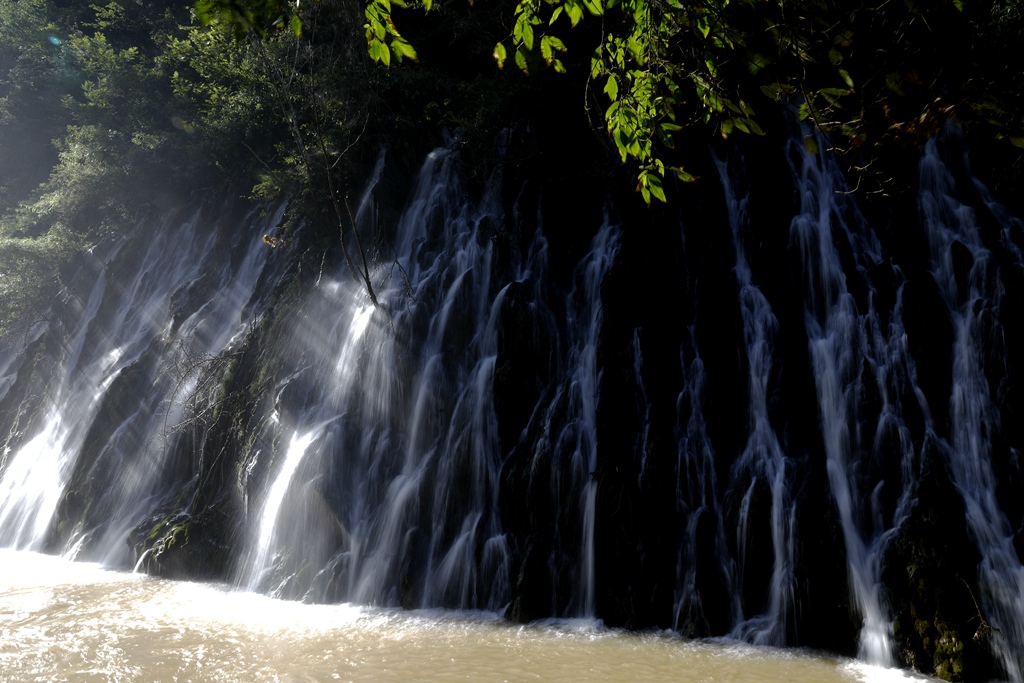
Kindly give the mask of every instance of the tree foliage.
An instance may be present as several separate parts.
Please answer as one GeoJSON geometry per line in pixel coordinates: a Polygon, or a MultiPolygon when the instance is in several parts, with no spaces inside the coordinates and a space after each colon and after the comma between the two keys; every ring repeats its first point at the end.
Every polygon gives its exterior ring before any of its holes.
{"type": "Polygon", "coordinates": [[[65,271],[77,250],[128,230],[167,195],[200,187],[212,177],[209,170],[243,169],[242,156],[251,167],[251,148],[263,153],[274,148],[274,127],[251,103],[266,93],[265,78],[246,78],[244,50],[232,40],[218,40],[219,30],[196,36],[187,3],[61,3],[54,0],[21,0],[0,3],[0,295],[0,330],[19,320],[34,320],[60,290],[65,271]],[[217,99],[222,93],[233,107],[217,99]]]}
{"type": "MultiPolygon", "coordinates": [[[[493,56],[499,69],[510,61],[525,74],[544,67],[565,74],[567,44],[581,25],[598,22],[601,29],[575,47],[591,53],[589,73],[575,75],[601,94],[604,126],[623,162],[635,163],[639,190],[646,200],[665,200],[663,180],[671,174],[684,181],[694,180],[677,162],[675,148],[681,131],[697,126],[725,137],[739,133],[762,135],[763,113],[784,106],[799,106],[799,116],[823,130],[840,151],[858,153],[851,166],[870,164],[873,149],[892,144],[918,144],[950,119],[989,128],[989,136],[1023,147],[1020,97],[1024,68],[1016,42],[1024,29],[1019,0],[882,0],[853,4],[829,0],[518,0],[507,19],[512,30],[494,45],[493,56]]],[[[367,39],[371,55],[384,64],[385,42],[399,37],[386,0],[374,0],[367,5],[367,39]]]]}

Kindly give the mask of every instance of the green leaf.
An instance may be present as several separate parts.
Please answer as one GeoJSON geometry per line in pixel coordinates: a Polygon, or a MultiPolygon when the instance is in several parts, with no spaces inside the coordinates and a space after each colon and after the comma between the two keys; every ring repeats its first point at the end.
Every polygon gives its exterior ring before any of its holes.
{"type": "Polygon", "coordinates": [[[292,31],[295,37],[300,37],[302,32],[302,23],[300,18],[296,15],[292,15],[290,22],[292,31]]]}
{"type": "Polygon", "coordinates": [[[566,73],[566,69],[561,61],[557,59],[553,59],[553,66],[554,70],[558,73],[566,73]]]}
{"type": "Polygon", "coordinates": [[[763,69],[771,64],[771,60],[765,55],[758,53],[752,53],[748,59],[748,70],[750,73],[755,75],[763,69]]]}
{"type": "MultiPolygon", "coordinates": [[[[643,61],[643,47],[635,35],[631,35],[624,43],[624,46],[630,55],[623,55],[626,56],[630,56],[642,65],[643,61]]],[[[624,54],[621,48],[616,48],[619,50],[619,54],[624,54]]]]}
{"type": "Polygon", "coordinates": [[[563,42],[556,36],[552,36],[548,36],[551,46],[555,50],[562,52],[568,51],[563,42]]]}
{"type": "Polygon", "coordinates": [[[894,71],[887,74],[885,78],[886,87],[899,96],[903,96],[904,92],[901,87],[901,83],[902,79],[900,74],[898,71],[894,71]]]}
{"type": "Polygon", "coordinates": [[[621,128],[617,127],[612,132],[612,136],[618,150],[623,164],[626,160],[628,155],[628,146],[630,141],[627,135],[626,137],[621,128]]]}
{"type": "Polygon", "coordinates": [[[374,62],[381,62],[380,51],[383,46],[381,42],[371,37],[368,41],[368,51],[369,55],[374,62]]]}
{"type": "Polygon", "coordinates": [[[379,21],[375,19],[371,19],[369,25],[370,30],[372,30],[374,38],[378,41],[383,41],[386,33],[384,25],[379,21]]]}
{"type": "Polygon", "coordinates": [[[1020,148],[1024,148],[1024,137],[1009,137],[1008,139],[1011,144],[1015,146],[1020,148]]]}
{"type": "Polygon", "coordinates": [[[522,32],[522,41],[527,50],[532,50],[534,43],[534,33],[532,25],[528,22],[524,22],[522,32]]]}
{"type": "Polygon", "coordinates": [[[555,8],[549,21],[549,25],[553,25],[554,23],[561,15],[564,9],[564,5],[560,5],[555,8]]]}
{"type": "Polygon", "coordinates": [[[608,96],[610,100],[615,101],[618,99],[618,83],[614,74],[609,74],[609,75],[603,90],[608,96]]]}
{"type": "Polygon", "coordinates": [[[417,62],[418,58],[415,48],[403,38],[397,37],[391,41],[391,48],[400,62],[404,58],[410,59],[417,62]]]}
{"type": "Polygon", "coordinates": [[[847,71],[843,69],[839,69],[838,71],[840,75],[851,91],[854,89],[854,83],[850,75],[847,71]]]}
{"type": "Polygon", "coordinates": [[[507,57],[506,47],[500,42],[495,45],[493,52],[493,56],[497,63],[499,69],[503,67],[507,57]]]}
{"type": "Polygon", "coordinates": [[[851,94],[850,90],[841,88],[823,88],[816,91],[820,94],[824,95],[828,95],[832,97],[840,97],[845,96],[851,94]]]}
{"type": "Polygon", "coordinates": [[[423,0],[423,3],[425,11],[429,12],[432,8],[432,0],[423,0]]]}
{"type": "Polygon", "coordinates": [[[662,185],[661,176],[651,173],[646,176],[646,184],[650,192],[650,195],[658,199],[664,203],[668,203],[662,185]]]}
{"type": "Polygon", "coordinates": [[[768,98],[774,101],[778,101],[781,97],[782,85],[778,83],[773,83],[769,84],[763,85],[760,88],[761,92],[768,98]]]}
{"type": "Polygon", "coordinates": [[[576,3],[571,0],[565,4],[566,12],[570,19],[571,26],[575,27],[583,17],[584,15],[583,9],[576,3]]]}
{"type": "Polygon", "coordinates": [[[822,88],[817,91],[817,94],[823,98],[831,105],[838,108],[842,108],[839,98],[844,96],[850,94],[849,90],[837,88],[822,88]]]}
{"type": "Polygon", "coordinates": [[[804,145],[808,152],[815,155],[819,153],[819,147],[816,140],[814,136],[810,135],[806,135],[804,138],[804,145]]]}
{"type": "Polygon", "coordinates": [[[670,170],[672,170],[674,174],[679,181],[689,183],[694,182],[699,178],[687,172],[680,167],[674,167],[670,170]]]}
{"type": "Polygon", "coordinates": [[[514,57],[517,67],[525,73],[529,73],[529,72],[525,56],[521,50],[517,49],[514,57]]]}
{"type": "Polygon", "coordinates": [[[540,49],[542,57],[549,66],[551,64],[552,56],[552,48],[550,38],[546,35],[541,37],[540,49]]]}

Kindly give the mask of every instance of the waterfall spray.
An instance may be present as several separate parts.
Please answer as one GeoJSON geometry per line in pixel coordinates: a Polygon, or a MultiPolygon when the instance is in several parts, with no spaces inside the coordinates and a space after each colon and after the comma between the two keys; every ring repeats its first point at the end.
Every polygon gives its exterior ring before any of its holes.
{"type": "MultiPolygon", "coordinates": [[[[124,538],[139,516],[154,505],[174,482],[160,480],[168,450],[159,426],[173,424],[179,407],[176,400],[188,400],[190,377],[175,388],[169,370],[184,352],[213,356],[222,352],[248,322],[240,319],[266,263],[266,249],[255,239],[249,240],[245,256],[237,268],[212,262],[220,256],[214,246],[219,232],[206,229],[201,211],[191,211],[186,221],[172,211],[154,226],[142,224],[129,233],[104,261],[87,259],[99,272],[76,318],[59,320],[72,331],[52,369],[45,425],[12,452],[0,483],[0,544],[40,549],[55,544],[82,557],[116,565],[128,562],[124,538]],[[219,295],[215,301],[203,300],[176,326],[167,324],[170,316],[202,287],[209,287],[219,295]],[[83,492],[66,490],[72,477],[102,489],[91,490],[83,512],[62,513],[60,507],[83,492]],[[130,406],[119,384],[129,382],[138,393],[130,406]],[[56,518],[65,513],[73,517],[55,526],[56,518]]],[[[265,226],[246,215],[241,225],[251,229],[265,226]]],[[[280,220],[283,206],[268,219],[280,220]]]]}

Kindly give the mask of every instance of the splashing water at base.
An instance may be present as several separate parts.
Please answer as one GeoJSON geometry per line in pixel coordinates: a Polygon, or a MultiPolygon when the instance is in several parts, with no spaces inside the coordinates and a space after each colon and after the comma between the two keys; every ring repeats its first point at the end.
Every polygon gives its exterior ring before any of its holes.
{"type": "Polygon", "coordinates": [[[327,606],[278,601],[248,593],[230,592],[220,586],[173,582],[100,570],[94,566],[31,553],[0,550],[0,562],[6,569],[0,576],[0,666],[8,683],[41,680],[108,681],[378,681],[525,680],[558,681],[744,681],[802,683],[926,680],[839,659],[711,642],[692,642],[655,634],[637,636],[597,629],[592,622],[558,622],[522,627],[513,626],[488,613],[389,612],[342,605],[327,606]]]}

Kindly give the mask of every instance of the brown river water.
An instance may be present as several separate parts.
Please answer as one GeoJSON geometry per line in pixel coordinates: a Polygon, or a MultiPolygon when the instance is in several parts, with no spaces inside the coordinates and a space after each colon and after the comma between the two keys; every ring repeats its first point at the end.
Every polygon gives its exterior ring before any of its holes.
{"type": "Polygon", "coordinates": [[[636,635],[605,629],[594,623],[565,621],[526,626],[512,625],[491,614],[393,611],[345,605],[313,605],[281,601],[216,585],[161,580],[30,553],[0,550],[0,679],[5,683],[36,681],[100,682],[417,681],[624,681],[702,683],[769,683],[890,682],[928,679],[813,653],[755,648],[734,643],[688,641],[669,634],[636,635]]]}

